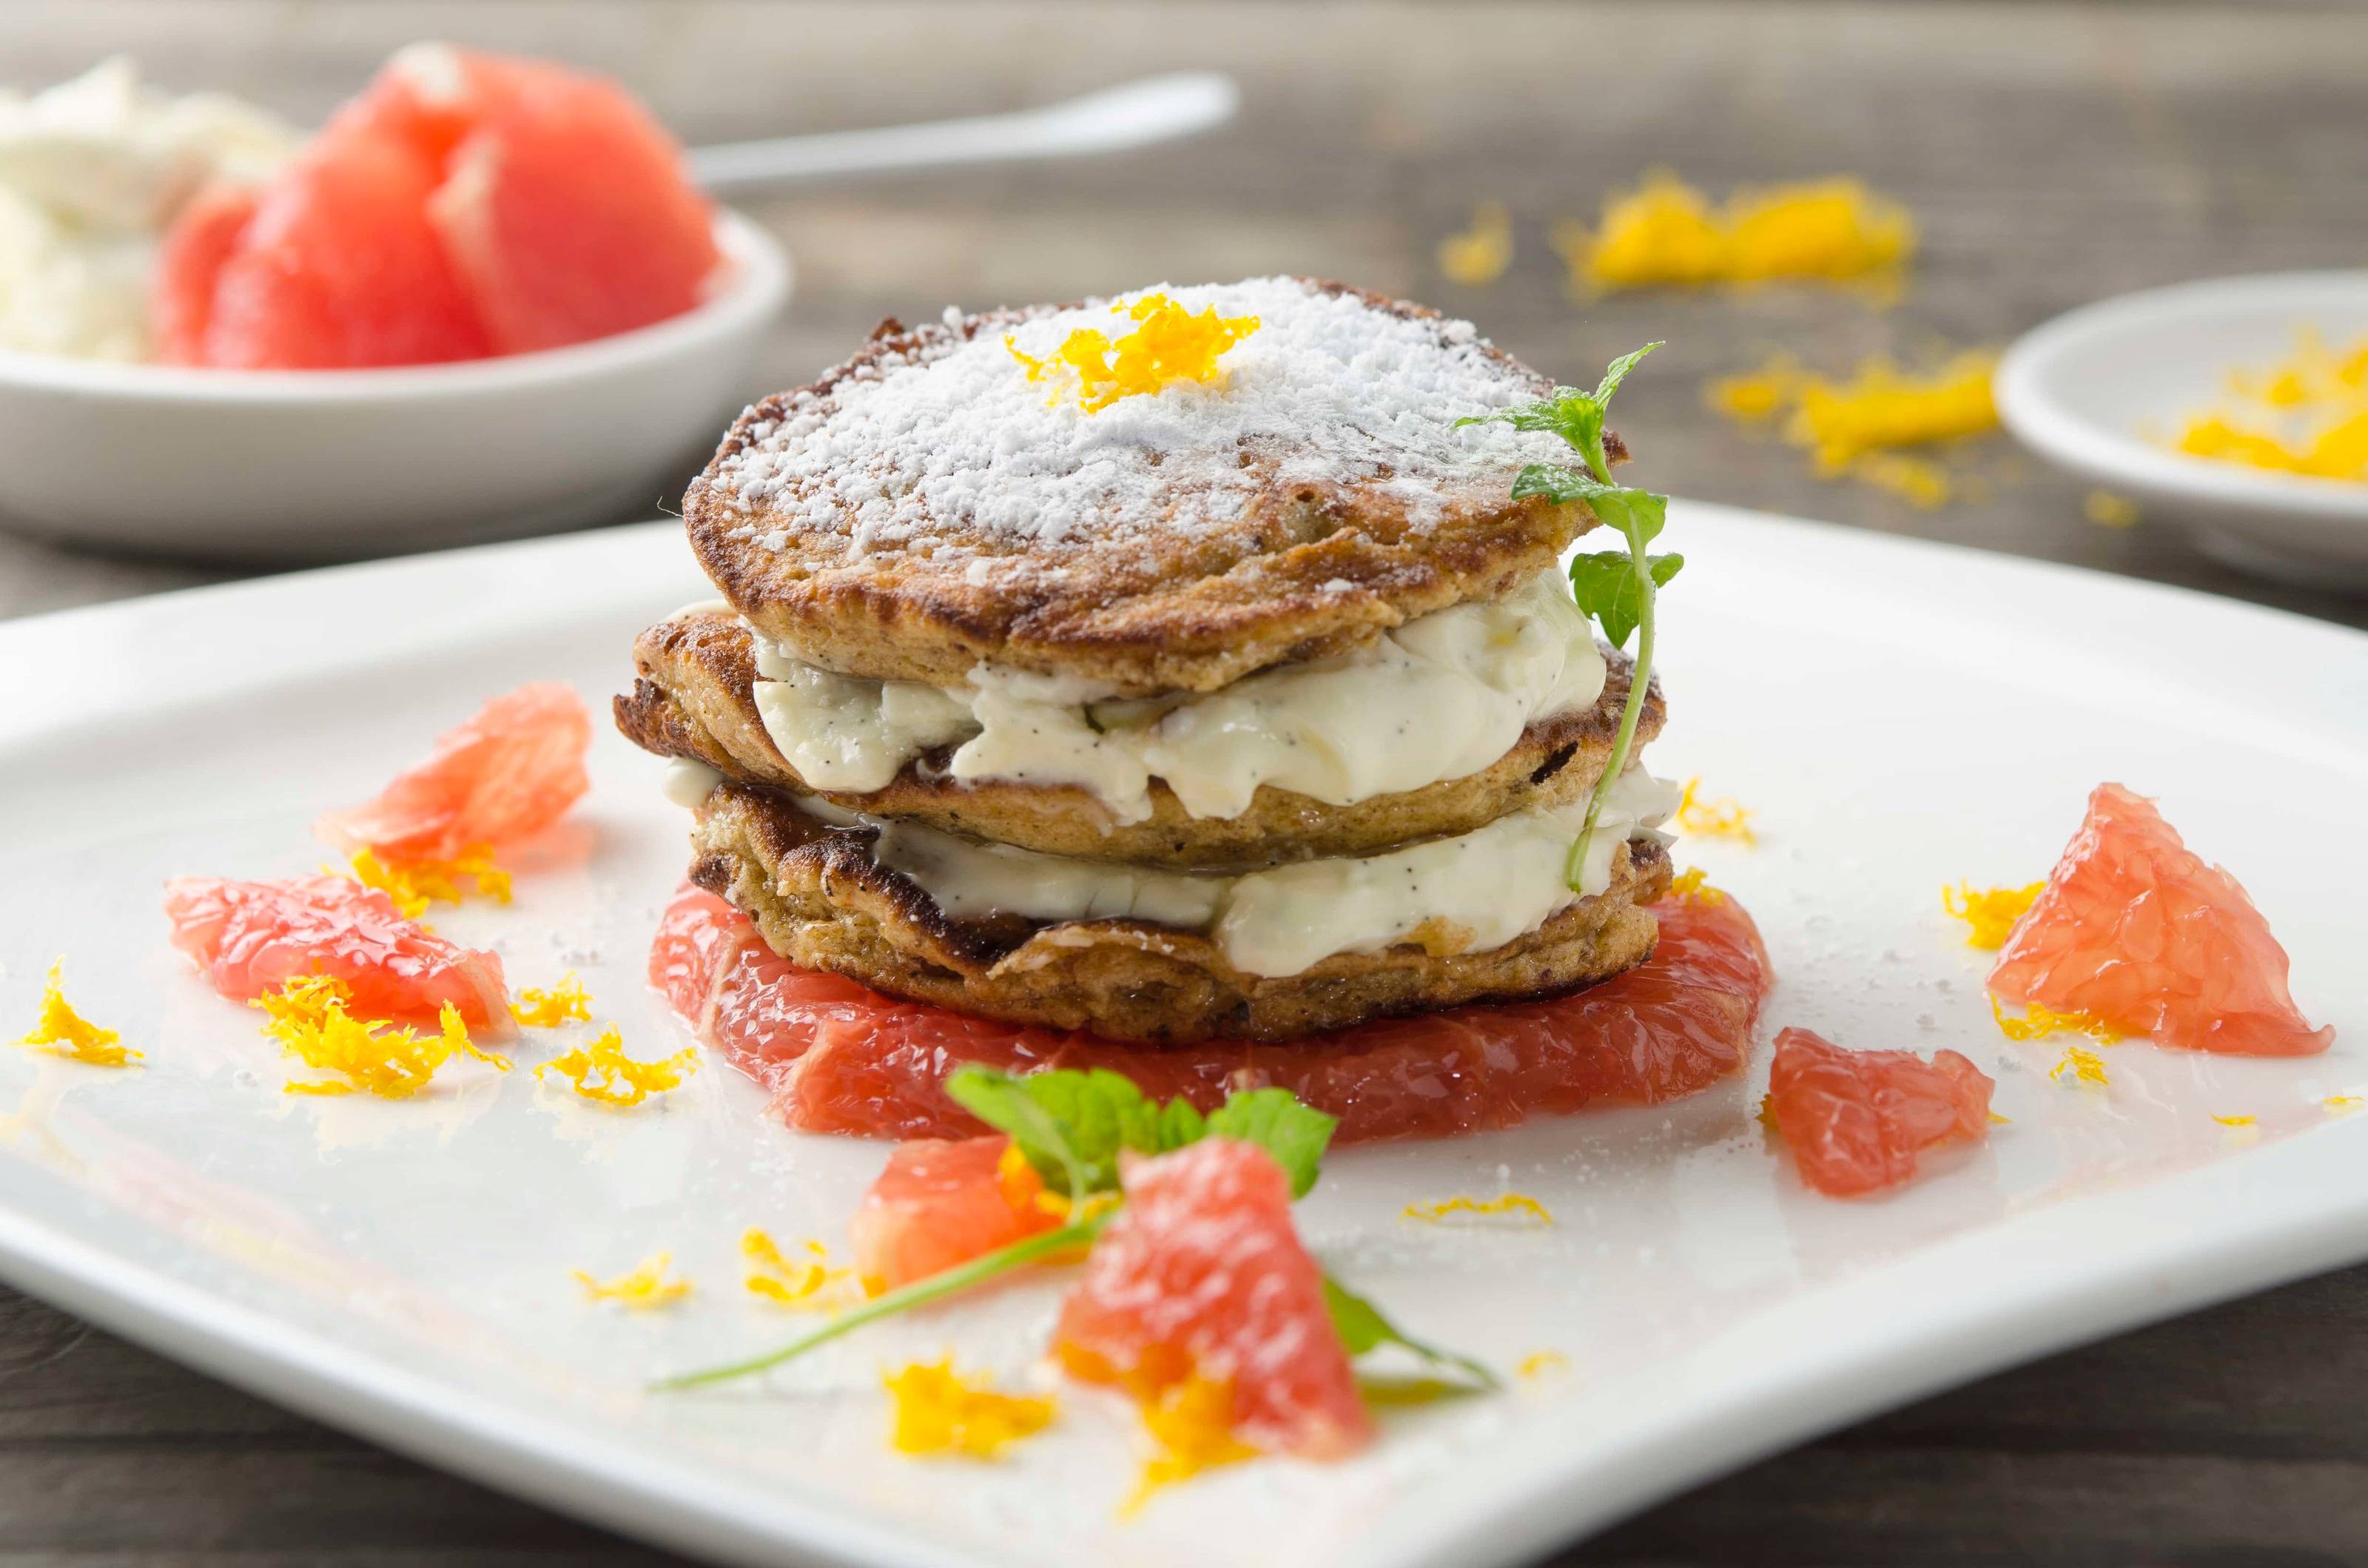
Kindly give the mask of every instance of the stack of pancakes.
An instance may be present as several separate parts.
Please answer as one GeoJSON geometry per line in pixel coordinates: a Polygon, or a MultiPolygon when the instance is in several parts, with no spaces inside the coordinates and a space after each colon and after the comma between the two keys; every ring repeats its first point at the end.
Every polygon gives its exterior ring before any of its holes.
{"type": "MultiPolygon", "coordinates": [[[[1607,762],[1627,685],[1627,662],[1595,642],[1555,561],[1594,520],[1584,506],[1509,495],[1522,464],[1568,456],[1551,437],[1454,422],[1543,396],[1550,384],[1454,320],[1337,285],[1268,278],[1170,292],[1182,310],[1258,321],[1208,381],[1180,380],[1096,409],[1041,370],[1083,331],[1123,337],[1130,316],[1104,302],[884,324],[859,353],[810,386],[768,398],[741,416],[686,500],[689,541],[723,598],[681,610],[638,638],[634,690],[615,704],[623,733],[674,763],[668,789],[696,812],[692,879],[745,911],[780,956],[899,995],[982,1016],[1143,1041],[1289,1038],[1385,1016],[1571,991],[1643,961],[1669,870],[1657,825],[1672,793],[1633,765],[1610,792],[1578,892],[1564,885],[1564,858],[1607,762]]],[[[1653,693],[1637,731],[1640,746],[1664,717],[1653,693]]]]}

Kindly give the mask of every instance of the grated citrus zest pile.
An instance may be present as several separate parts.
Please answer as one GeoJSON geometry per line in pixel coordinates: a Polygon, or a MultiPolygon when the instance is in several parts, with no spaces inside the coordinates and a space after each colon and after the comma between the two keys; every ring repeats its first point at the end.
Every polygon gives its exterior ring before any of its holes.
{"type": "Polygon", "coordinates": [[[1997,950],[2002,948],[2014,925],[2028,910],[2046,885],[2044,881],[2015,889],[1996,887],[1978,891],[1966,881],[1952,887],[1943,885],[1941,894],[1945,912],[1968,923],[1967,945],[1986,950],[1997,950]]]}
{"type": "Polygon", "coordinates": [[[2088,520],[2100,527],[2120,529],[2131,528],[2140,520],[2141,513],[2137,503],[2130,498],[2107,490],[2096,489],[2089,492],[2084,499],[2083,511],[2088,520]]]}
{"type": "Polygon", "coordinates": [[[2214,1115],[2210,1119],[2214,1122],[2225,1127],[2235,1128],[2245,1128],[2254,1126],[2258,1120],[2258,1117],[2250,1114],[2228,1115],[2214,1115]]]}
{"type": "Polygon", "coordinates": [[[2368,1098],[2356,1095],[2339,1094],[2326,1097],[2322,1102],[2323,1108],[2332,1114],[2344,1114],[2356,1110],[2368,1104],[2368,1098]]]}
{"type": "Polygon", "coordinates": [[[440,1009],[438,1031],[427,1033],[389,1022],[354,1018],[346,1009],[351,994],[343,982],[332,976],[295,977],[248,1004],[267,1015],[263,1031],[313,1071],[340,1074],[343,1080],[288,1081],[284,1093],[335,1096],[360,1090],[385,1098],[408,1098],[426,1087],[444,1063],[457,1055],[475,1059],[507,1073],[510,1062],[476,1047],[458,1009],[449,1003],[440,1009]]]}
{"type": "Polygon", "coordinates": [[[1704,394],[1711,408],[1748,426],[1770,423],[1782,416],[1784,440],[1811,452],[1816,472],[1825,478],[1850,477],[1901,495],[1920,507],[1933,508],[1953,498],[1964,487],[1940,461],[1897,449],[1958,440],[1995,429],[1998,422],[1991,384],[1997,357],[1991,353],[1969,350],[1924,375],[1910,373],[1881,357],[1862,361],[1851,381],[1836,383],[1805,371],[1789,355],[1773,358],[1756,372],[1713,381],[1704,394]]]}
{"type": "Polygon", "coordinates": [[[1494,1199],[1483,1200],[1459,1196],[1441,1200],[1409,1204],[1403,1212],[1406,1218],[1429,1222],[1439,1222],[1450,1214],[1466,1213],[1477,1216],[1502,1216],[1519,1212],[1530,1215],[1545,1226],[1554,1223],[1551,1212],[1534,1198],[1517,1192],[1507,1192],[1494,1199]]]}
{"type": "Polygon", "coordinates": [[[1097,328],[1079,328],[1072,332],[1053,355],[1039,358],[1020,351],[1013,335],[1005,336],[1006,349],[1025,368],[1029,381],[1056,380],[1074,372],[1078,406],[1087,414],[1099,412],[1126,396],[1155,394],[1178,381],[1216,386],[1225,379],[1217,358],[1259,327],[1258,316],[1220,318],[1212,305],[1194,314],[1164,294],[1153,293],[1110,309],[1137,322],[1136,330],[1115,342],[1097,328]]]}
{"type": "Polygon", "coordinates": [[[605,1282],[582,1270],[574,1271],[574,1277],[584,1290],[588,1301],[615,1301],[632,1310],[649,1310],[671,1304],[688,1296],[694,1287],[688,1279],[665,1278],[671,1262],[671,1252],[659,1252],[642,1261],[635,1268],[605,1282]]]}
{"type": "MultiPolygon", "coordinates": [[[[510,875],[493,861],[490,846],[473,845],[454,860],[383,861],[368,846],[353,854],[347,874],[366,886],[386,892],[405,919],[418,920],[435,901],[459,904],[465,897],[458,883],[465,877],[477,893],[507,905],[512,899],[510,875]]],[[[323,868],[327,874],[336,874],[333,868],[323,868]]]]}
{"type": "Polygon", "coordinates": [[[566,1021],[591,1022],[590,997],[574,971],[566,972],[557,984],[548,989],[528,987],[520,991],[517,1001],[510,1004],[510,1013],[518,1023],[527,1027],[553,1028],[566,1021]]]}
{"type": "Polygon", "coordinates": [[[1716,905],[1725,902],[1725,894],[1716,887],[1707,884],[1705,869],[1696,867],[1672,877],[1668,890],[1669,896],[1691,900],[1705,905],[1716,905]]]}
{"type": "Polygon", "coordinates": [[[1207,1379],[1197,1373],[1171,1385],[1141,1406],[1144,1422],[1158,1450],[1144,1463],[1134,1492],[1121,1506],[1121,1517],[1138,1512],[1158,1490],[1187,1480],[1206,1471],[1256,1458],[1258,1451],[1234,1436],[1234,1393],[1230,1381],[1207,1379]]]}
{"type": "Polygon", "coordinates": [[[1474,210],[1469,230],[1442,238],[1436,253],[1440,272],[1452,282],[1471,287],[1484,287],[1498,279],[1508,267],[1513,255],[1513,234],[1508,211],[1499,202],[1481,202],[1474,210]]]}
{"type": "Polygon", "coordinates": [[[2124,1037],[2123,1032],[2107,1021],[2089,1014],[2078,1012],[2058,1013],[2035,1004],[2026,1006],[2021,1019],[2007,1017],[1998,997],[1993,994],[1990,999],[1994,1017],[2005,1037],[2018,1040],[2034,1040],[2060,1031],[2083,1033],[2100,1044],[2112,1044],[2124,1037]]]}
{"type": "Polygon", "coordinates": [[[2111,1084],[2102,1059],[2094,1052],[2077,1046],[2066,1047],[2063,1059],[2049,1073],[2050,1078],[2059,1083],[2068,1082],[2102,1086],[2111,1084]]]}
{"type": "Polygon", "coordinates": [[[1525,1355],[1516,1365],[1517,1375],[1525,1378],[1535,1378],[1551,1371],[1564,1371],[1568,1369],[1570,1364],[1565,1354],[1553,1350],[1541,1350],[1525,1355]]]}
{"type": "Polygon", "coordinates": [[[1057,1407],[1051,1399],[1019,1396],[996,1392],[987,1379],[965,1380],[954,1371],[950,1358],[934,1364],[915,1363],[883,1377],[883,1386],[895,1403],[891,1446],[907,1455],[951,1454],[976,1459],[993,1459],[1009,1445],[1043,1428],[1053,1421],[1057,1407]]]}
{"type": "Polygon", "coordinates": [[[120,1032],[100,1028],[81,1016],[63,997],[62,987],[63,958],[52,963],[47,976],[36,1024],[30,1032],[14,1042],[17,1046],[95,1065],[119,1067],[142,1061],[142,1052],[121,1045],[120,1032]]]}
{"type": "Polygon", "coordinates": [[[1569,222],[1557,227],[1554,245],[1569,265],[1573,290],[1587,296],[1644,287],[1755,283],[1782,278],[1861,282],[1885,301],[1897,296],[1903,268],[1917,246],[1915,223],[1904,208],[1872,192],[1861,180],[1848,176],[1759,187],[1737,187],[1721,208],[1668,170],[1652,170],[1634,190],[1609,194],[1595,230],[1569,222]]]}
{"type": "Polygon", "coordinates": [[[1734,838],[1749,846],[1757,844],[1756,833],[1748,824],[1754,812],[1730,798],[1705,799],[1700,794],[1702,780],[1699,776],[1687,779],[1672,819],[1685,833],[1702,836],[1734,838]]]}
{"type": "Polygon", "coordinates": [[[586,1042],[535,1068],[537,1080],[554,1071],[568,1079],[578,1096],[618,1108],[638,1106],[652,1095],[676,1088],[697,1066],[697,1051],[689,1047],[669,1057],[645,1062],[632,1060],[623,1050],[618,1026],[610,1025],[586,1042]]]}
{"type": "Polygon", "coordinates": [[[2294,353],[2285,360],[2259,371],[2234,370],[2227,379],[2234,405],[2191,418],[2175,445],[2189,455],[2255,468],[2343,481],[2368,482],[2368,336],[2341,350],[2329,348],[2316,331],[2300,331],[2294,353]]]}
{"type": "Polygon", "coordinates": [[[743,1279],[746,1290],[780,1305],[807,1309],[831,1308],[844,1301],[853,1287],[852,1270],[829,1265],[827,1249],[819,1241],[809,1239],[802,1244],[803,1257],[789,1258],[766,1231],[752,1226],[741,1237],[741,1252],[750,1270],[743,1279]]]}

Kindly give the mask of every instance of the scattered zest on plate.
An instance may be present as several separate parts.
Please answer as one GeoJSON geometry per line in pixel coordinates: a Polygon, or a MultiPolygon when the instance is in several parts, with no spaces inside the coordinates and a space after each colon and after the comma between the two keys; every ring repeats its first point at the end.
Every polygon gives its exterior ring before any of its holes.
{"type": "Polygon", "coordinates": [[[1509,1191],[1486,1200],[1460,1195],[1440,1200],[1411,1203],[1403,1210],[1404,1218],[1436,1223],[1453,1214],[1467,1214],[1478,1217],[1528,1215],[1543,1227],[1554,1224],[1551,1211],[1536,1199],[1525,1194],[1509,1191]]]}
{"type": "Polygon", "coordinates": [[[670,1252],[661,1252],[645,1258],[631,1271],[604,1281],[585,1271],[575,1271],[574,1277],[592,1301],[616,1301],[631,1310],[641,1311],[667,1306],[687,1297],[694,1288],[689,1280],[666,1276],[672,1261],[670,1252]]]}
{"type": "Polygon", "coordinates": [[[2060,1014],[2037,1004],[2026,1005],[2022,1017],[2009,1017],[1996,995],[1992,994],[1989,1005],[2000,1032],[2012,1040],[2031,1040],[2061,1032],[2081,1033],[2100,1044],[2112,1044],[2125,1038],[2123,1032],[2093,1015],[2077,1012],[2060,1014]]]}
{"type": "Polygon", "coordinates": [[[2042,881],[2019,889],[1997,887],[1976,891],[1968,881],[1941,888],[1941,901],[1946,913],[1966,922],[1969,928],[1966,945],[1993,952],[2003,947],[2016,922],[2026,913],[2046,884],[2042,881]]]}
{"type": "Polygon", "coordinates": [[[1680,800],[1672,818],[1682,831],[1697,836],[1733,838],[1748,846],[1756,846],[1758,840],[1748,820],[1756,813],[1731,798],[1707,799],[1701,794],[1702,780],[1698,776],[1688,779],[1682,787],[1680,800]]]}
{"type": "Polygon", "coordinates": [[[2111,1081],[2102,1058],[2092,1051],[2079,1046],[2067,1046],[2062,1058],[2049,1072],[2050,1078],[2055,1082],[2101,1087],[2109,1085],[2111,1081]]]}
{"type": "Polygon", "coordinates": [[[950,1455],[975,1459],[994,1459],[1008,1447],[1050,1425],[1057,1412],[1053,1399],[1015,1395],[996,1391],[989,1379],[961,1377],[949,1358],[933,1364],[916,1363],[883,1377],[883,1385],[893,1400],[894,1412],[891,1443],[897,1451],[909,1455],[950,1455]]]}
{"type": "Polygon", "coordinates": [[[13,1043],[19,1047],[94,1065],[116,1068],[138,1063],[143,1053],[120,1044],[120,1032],[97,1026],[80,1015],[64,998],[62,987],[63,958],[53,962],[48,971],[35,1028],[13,1043]]]}
{"type": "Polygon", "coordinates": [[[520,1025],[540,1028],[553,1028],[569,1021],[592,1022],[591,999],[574,971],[569,971],[552,987],[546,989],[529,987],[521,989],[510,1006],[511,1017],[520,1025]]]}
{"type": "Polygon", "coordinates": [[[284,1051],[316,1071],[343,1074],[342,1080],[290,1080],[283,1092],[314,1096],[340,1096],[359,1090],[383,1098],[408,1098],[428,1085],[438,1070],[456,1055],[472,1058],[507,1073],[510,1062],[474,1045],[458,1008],[450,1003],[442,1006],[438,1031],[430,1034],[391,1022],[359,1019],[349,1015],[350,989],[336,976],[320,975],[293,979],[249,1003],[267,1016],[263,1032],[280,1042],[284,1051]]]}
{"type": "Polygon", "coordinates": [[[831,1267],[826,1247],[815,1239],[803,1242],[799,1257],[789,1256],[766,1231],[753,1227],[744,1233],[739,1245],[748,1271],[743,1278],[746,1291],[780,1305],[812,1310],[830,1310],[844,1304],[855,1281],[852,1269],[831,1267]]]}
{"type": "Polygon", "coordinates": [[[1533,1379],[1555,1372],[1566,1372],[1570,1367],[1568,1358],[1559,1351],[1550,1349],[1531,1352],[1522,1358],[1516,1365],[1517,1374],[1525,1379],[1533,1379]]]}
{"type": "MultiPolygon", "coordinates": [[[[513,899],[510,875],[494,862],[489,846],[472,846],[456,859],[382,862],[373,850],[363,846],[350,856],[348,874],[365,886],[386,892],[405,918],[418,920],[437,902],[459,904],[465,896],[458,882],[466,878],[477,893],[507,905],[513,899]]],[[[332,868],[323,868],[325,874],[337,874],[332,868]]]]}
{"type": "Polygon", "coordinates": [[[670,1056],[650,1061],[635,1061],[625,1052],[618,1027],[610,1024],[591,1040],[535,1068],[537,1080],[554,1073],[567,1079],[578,1096],[613,1108],[625,1108],[638,1106],[654,1095],[672,1090],[698,1067],[698,1051],[689,1047],[670,1056]]]}

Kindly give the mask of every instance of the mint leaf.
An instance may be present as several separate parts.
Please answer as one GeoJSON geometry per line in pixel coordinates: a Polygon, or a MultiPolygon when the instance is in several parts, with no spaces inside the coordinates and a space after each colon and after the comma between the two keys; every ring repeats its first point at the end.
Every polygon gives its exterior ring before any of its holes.
{"type": "Polygon", "coordinates": [[[943,1082],[948,1095],[990,1127],[1008,1134],[1046,1182],[1069,1198],[1117,1188],[1117,1160],[1121,1147],[1155,1153],[1168,1146],[1162,1139],[1162,1111],[1128,1079],[1110,1070],[1050,1070],[1017,1077],[973,1063],[961,1066],[943,1082]]]}
{"type": "Polygon", "coordinates": [[[1206,1120],[1190,1101],[1179,1096],[1167,1102],[1159,1112],[1159,1147],[1161,1151],[1176,1149],[1199,1141],[1206,1132],[1206,1120]]]}
{"type": "Polygon", "coordinates": [[[1500,1385],[1495,1374],[1480,1361],[1415,1340],[1397,1328],[1372,1303],[1347,1290],[1326,1272],[1322,1280],[1326,1308],[1349,1356],[1360,1357],[1384,1345],[1397,1345],[1432,1364],[1458,1369],[1485,1388],[1493,1389],[1500,1385]]]}
{"type": "MultiPolygon", "coordinates": [[[[1600,623],[1607,638],[1615,648],[1624,648],[1642,617],[1642,597],[1632,556],[1624,551],[1607,551],[1574,558],[1569,570],[1574,597],[1579,608],[1600,623]]],[[[1656,585],[1666,585],[1682,567],[1683,556],[1675,553],[1647,557],[1648,570],[1656,585]]]]}
{"type": "Polygon", "coordinates": [[[1607,407],[1613,394],[1627,374],[1645,357],[1664,345],[1663,341],[1656,340],[1636,350],[1615,358],[1608,367],[1593,396],[1597,403],[1607,407]]]}
{"type": "Polygon", "coordinates": [[[1266,1088],[1232,1094],[1224,1105],[1206,1119],[1206,1134],[1256,1143],[1275,1159],[1291,1179],[1293,1198],[1303,1197],[1316,1182],[1323,1156],[1338,1119],[1304,1105],[1287,1088],[1266,1088]]]}

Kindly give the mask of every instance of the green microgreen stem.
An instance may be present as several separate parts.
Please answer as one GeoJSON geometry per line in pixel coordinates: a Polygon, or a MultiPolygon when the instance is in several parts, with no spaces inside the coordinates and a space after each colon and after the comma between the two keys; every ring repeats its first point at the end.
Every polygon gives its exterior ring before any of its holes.
{"type": "Polygon", "coordinates": [[[1011,1269],[1072,1247],[1090,1244],[1114,1210],[1106,1210],[1088,1218],[1029,1237],[883,1294],[838,1315],[806,1335],[774,1349],[739,1361],[657,1380],[649,1385],[655,1392],[679,1391],[723,1381],[769,1369],[871,1324],[958,1293],[1011,1269]]]}
{"type": "Polygon", "coordinates": [[[1656,588],[1643,543],[1633,529],[1627,531],[1637,593],[1636,649],[1628,691],[1610,756],[1591,793],[1588,811],[1580,830],[1566,854],[1565,881],[1574,892],[1583,893],[1585,863],[1591,837],[1608,796],[1625,768],[1649,688],[1655,648],[1656,588]]]}

